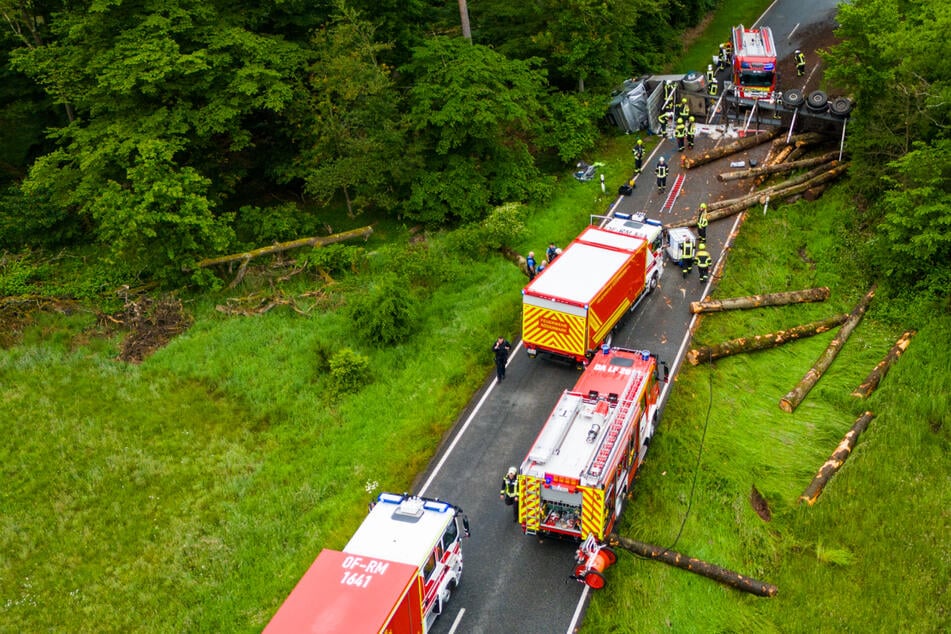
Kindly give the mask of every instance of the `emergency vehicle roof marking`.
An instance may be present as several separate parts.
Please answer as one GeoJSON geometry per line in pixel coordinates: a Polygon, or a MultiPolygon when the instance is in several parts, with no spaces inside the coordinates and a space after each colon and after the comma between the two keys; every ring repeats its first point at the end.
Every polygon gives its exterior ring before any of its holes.
{"type": "Polygon", "coordinates": [[[589,227],[577,238],[539,275],[526,288],[526,292],[549,297],[556,297],[580,304],[589,304],[609,280],[616,275],[644,242],[642,239],[589,227]]]}
{"type": "Polygon", "coordinates": [[[451,506],[444,512],[434,511],[428,509],[414,521],[407,521],[406,515],[393,515],[398,512],[399,505],[383,502],[378,502],[344,548],[345,552],[358,555],[421,566],[427,559],[436,543],[455,516],[455,510],[451,506]]]}
{"type": "Polygon", "coordinates": [[[749,30],[740,25],[734,28],[734,54],[739,57],[775,57],[771,29],[767,27],[749,30]]]}

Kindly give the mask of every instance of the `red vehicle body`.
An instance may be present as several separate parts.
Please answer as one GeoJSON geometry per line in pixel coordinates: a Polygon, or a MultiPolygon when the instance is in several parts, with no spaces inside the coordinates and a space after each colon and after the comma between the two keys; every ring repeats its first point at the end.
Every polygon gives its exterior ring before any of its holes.
{"type": "Polygon", "coordinates": [[[740,25],[733,28],[732,36],[732,78],[736,95],[742,99],[773,99],[776,88],[776,50],[772,33],[770,27],[763,27],[756,29],[747,29],[740,25]]]}

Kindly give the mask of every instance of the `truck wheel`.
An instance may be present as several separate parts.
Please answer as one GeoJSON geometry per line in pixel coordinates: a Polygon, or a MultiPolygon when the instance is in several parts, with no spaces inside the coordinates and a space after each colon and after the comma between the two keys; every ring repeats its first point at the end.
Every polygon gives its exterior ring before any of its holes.
{"type": "Polygon", "coordinates": [[[657,288],[659,280],[659,276],[656,272],[655,274],[651,276],[648,286],[648,293],[652,292],[657,288]]]}
{"type": "Polygon", "coordinates": [[[606,585],[606,581],[603,575],[596,571],[590,571],[585,574],[584,580],[585,584],[594,589],[601,589],[606,585]]]}
{"type": "Polygon", "coordinates": [[[815,90],[808,94],[806,104],[808,109],[815,112],[821,112],[827,109],[828,103],[828,98],[825,92],[820,90],[815,90]]]}
{"type": "Polygon", "coordinates": [[[853,107],[853,103],[852,100],[846,97],[837,97],[829,105],[829,111],[836,116],[843,117],[847,116],[851,111],[853,107]]]}
{"type": "Polygon", "coordinates": [[[782,96],[782,100],[786,105],[794,108],[798,108],[804,104],[805,100],[802,90],[793,88],[784,92],[782,96]]]}

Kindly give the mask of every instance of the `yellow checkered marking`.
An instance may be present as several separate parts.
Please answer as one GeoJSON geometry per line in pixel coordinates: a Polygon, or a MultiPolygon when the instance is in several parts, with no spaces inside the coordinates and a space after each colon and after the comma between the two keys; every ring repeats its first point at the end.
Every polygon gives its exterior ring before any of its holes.
{"type": "Polygon", "coordinates": [[[584,355],[586,342],[585,321],[583,317],[567,314],[536,306],[524,305],[523,312],[523,339],[528,343],[555,350],[577,355],[584,355]]]}
{"type": "Polygon", "coordinates": [[[603,529],[605,524],[604,491],[600,489],[587,487],[579,487],[582,493],[581,539],[584,540],[590,535],[594,535],[597,540],[604,540],[603,529]]]}
{"type": "Polygon", "coordinates": [[[540,497],[541,479],[522,475],[519,479],[519,522],[525,524],[526,531],[537,531],[540,525],[540,497]]]}

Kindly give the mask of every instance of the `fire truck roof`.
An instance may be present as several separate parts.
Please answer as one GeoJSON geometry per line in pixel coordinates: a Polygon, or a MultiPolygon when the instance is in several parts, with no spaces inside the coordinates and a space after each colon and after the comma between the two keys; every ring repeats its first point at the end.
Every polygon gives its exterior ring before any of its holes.
{"type": "Polygon", "coordinates": [[[774,58],[776,55],[771,29],[768,27],[762,27],[758,29],[746,29],[741,25],[734,28],[733,32],[734,48],[734,55],[738,57],[763,57],[774,58]]]}

